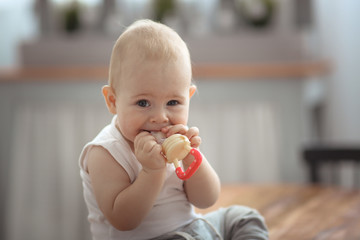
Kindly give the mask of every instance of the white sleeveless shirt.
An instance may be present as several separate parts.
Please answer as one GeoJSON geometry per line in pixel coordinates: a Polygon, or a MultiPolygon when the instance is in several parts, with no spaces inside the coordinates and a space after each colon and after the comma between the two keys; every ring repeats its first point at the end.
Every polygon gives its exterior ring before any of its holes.
{"type": "Polygon", "coordinates": [[[174,168],[172,164],[167,164],[167,170],[166,179],[163,188],[158,196],[154,205],[142,222],[136,229],[129,231],[120,231],[113,227],[107,220],[99,208],[96,201],[87,168],[87,161],[89,150],[94,146],[103,146],[125,170],[128,174],[131,182],[135,181],[142,167],[131,150],[129,145],[115,126],[116,115],[114,117],[111,124],[107,126],[90,142],[86,144],[81,154],[79,162],[80,166],[80,173],[82,180],[85,201],[89,212],[88,218],[92,234],[94,240],[137,239],[150,239],[174,230],[190,222],[195,218],[199,217],[194,211],[193,207],[188,201],[183,188],[183,181],[177,178],[174,168]]]}

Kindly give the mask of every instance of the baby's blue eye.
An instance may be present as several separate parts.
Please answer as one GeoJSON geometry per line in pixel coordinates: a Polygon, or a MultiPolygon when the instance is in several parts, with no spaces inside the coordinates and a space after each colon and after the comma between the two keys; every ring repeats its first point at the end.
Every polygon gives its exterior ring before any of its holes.
{"type": "Polygon", "coordinates": [[[180,103],[176,100],[171,100],[166,104],[169,106],[174,106],[180,103]]]}
{"type": "Polygon", "coordinates": [[[149,102],[146,100],[139,100],[136,104],[141,107],[146,107],[150,106],[149,102]]]}

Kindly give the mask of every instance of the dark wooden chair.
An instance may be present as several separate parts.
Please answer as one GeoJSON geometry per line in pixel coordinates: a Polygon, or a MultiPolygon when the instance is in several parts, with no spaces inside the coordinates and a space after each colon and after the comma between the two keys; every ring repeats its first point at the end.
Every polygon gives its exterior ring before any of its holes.
{"type": "Polygon", "coordinates": [[[341,171],[341,166],[345,164],[350,165],[351,170],[353,171],[352,182],[353,187],[359,188],[360,180],[360,146],[346,146],[324,145],[318,145],[316,146],[308,146],[303,149],[303,158],[308,168],[308,172],[309,182],[313,183],[322,184],[326,184],[328,183],[337,185],[341,185],[340,173],[341,171]],[[328,169],[327,176],[323,176],[324,171],[323,170],[324,166],[328,169]]]}

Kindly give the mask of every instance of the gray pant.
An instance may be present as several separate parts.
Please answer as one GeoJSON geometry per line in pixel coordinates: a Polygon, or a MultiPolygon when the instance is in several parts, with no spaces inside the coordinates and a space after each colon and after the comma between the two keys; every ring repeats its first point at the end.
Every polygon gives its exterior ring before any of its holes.
{"type": "Polygon", "coordinates": [[[212,239],[227,240],[263,240],[268,239],[268,234],[264,219],[256,210],[242,206],[233,206],[226,208],[222,208],[216,211],[207,214],[202,218],[196,219],[189,224],[176,230],[176,231],[157,237],[153,240],[178,239],[185,239],[208,240],[212,239]]]}

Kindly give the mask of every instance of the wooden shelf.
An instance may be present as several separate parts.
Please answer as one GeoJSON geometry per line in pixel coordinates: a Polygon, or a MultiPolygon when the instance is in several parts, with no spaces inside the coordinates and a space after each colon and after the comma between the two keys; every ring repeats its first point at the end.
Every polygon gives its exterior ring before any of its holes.
{"type": "MultiPolygon", "coordinates": [[[[216,80],[229,79],[233,80],[250,79],[271,79],[276,78],[297,79],[312,76],[327,75],[331,70],[331,65],[325,61],[316,61],[310,62],[273,63],[202,63],[193,65],[193,78],[196,80],[216,80]]],[[[40,67],[25,67],[14,69],[0,69],[0,82],[34,82],[39,81],[43,82],[60,81],[64,82],[79,81],[85,82],[94,81],[106,81],[108,77],[108,66],[102,66],[42,66],[40,67]]]]}
{"type": "Polygon", "coordinates": [[[281,63],[257,63],[249,64],[245,63],[237,64],[199,64],[194,66],[193,69],[194,78],[217,79],[233,79],[237,80],[241,78],[249,78],[253,79],[260,78],[262,79],[267,78],[302,78],[317,75],[325,75],[329,73],[331,68],[329,63],[324,61],[319,61],[317,62],[303,62],[281,63]]]}

